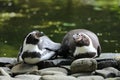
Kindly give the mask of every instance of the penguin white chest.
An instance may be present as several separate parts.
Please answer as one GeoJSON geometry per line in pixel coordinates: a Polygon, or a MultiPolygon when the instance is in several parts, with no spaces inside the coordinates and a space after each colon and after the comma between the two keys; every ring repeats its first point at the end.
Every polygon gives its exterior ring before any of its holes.
{"type": "Polygon", "coordinates": [[[97,50],[91,45],[89,46],[77,47],[76,48],[73,55],[76,56],[80,54],[82,54],[92,52],[96,53],[95,57],[96,55],[97,57],[97,50]]]}
{"type": "Polygon", "coordinates": [[[24,59],[25,62],[30,64],[34,64],[40,62],[40,58],[34,58],[28,57],[24,59]]]}

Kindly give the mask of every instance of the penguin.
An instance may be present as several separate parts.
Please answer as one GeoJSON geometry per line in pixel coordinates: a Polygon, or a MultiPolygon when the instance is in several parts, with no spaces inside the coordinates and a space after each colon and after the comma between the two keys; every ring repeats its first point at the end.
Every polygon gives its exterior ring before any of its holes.
{"type": "Polygon", "coordinates": [[[76,29],[69,31],[64,37],[61,44],[61,48],[60,48],[58,56],[59,55],[64,57],[64,58],[68,57],[72,58],[71,57],[76,59],[81,58],[95,58],[100,56],[101,52],[101,47],[99,41],[99,40],[96,34],[88,30],[84,29],[76,29]]]}
{"type": "MultiPolygon", "coordinates": [[[[19,52],[17,60],[19,61],[17,62],[21,62],[22,61],[28,64],[36,64],[40,62],[41,61],[43,61],[49,59],[56,54],[55,53],[56,48],[54,50],[54,47],[50,48],[52,47],[43,47],[44,45],[48,45],[43,43],[44,39],[44,38],[41,37],[46,36],[47,38],[48,39],[50,39],[42,32],[40,32],[36,30],[37,31],[33,31],[28,34],[25,38],[23,42],[23,44],[19,52]]],[[[49,45],[50,46],[53,44],[49,45]]],[[[48,40],[46,40],[44,40],[46,41],[48,40]]],[[[56,45],[54,46],[56,47],[56,45]]]]}

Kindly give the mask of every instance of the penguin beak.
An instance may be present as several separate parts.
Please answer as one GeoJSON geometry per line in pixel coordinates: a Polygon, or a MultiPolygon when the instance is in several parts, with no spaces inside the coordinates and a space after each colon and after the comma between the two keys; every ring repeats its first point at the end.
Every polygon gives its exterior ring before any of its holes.
{"type": "Polygon", "coordinates": [[[45,34],[42,32],[40,32],[40,36],[44,36],[45,34]]]}

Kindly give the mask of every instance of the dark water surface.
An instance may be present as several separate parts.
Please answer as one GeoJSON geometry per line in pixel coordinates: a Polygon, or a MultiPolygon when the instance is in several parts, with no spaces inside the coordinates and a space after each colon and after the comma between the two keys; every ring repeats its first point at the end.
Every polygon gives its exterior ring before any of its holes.
{"type": "MultiPolygon", "coordinates": [[[[120,52],[120,33],[119,35],[120,29],[120,10],[119,5],[115,5],[118,3],[114,1],[116,0],[109,0],[112,2],[110,4],[106,4],[102,0],[95,5],[91,4],[88,5],[86,2],[81,3],[78,1],[84,1],[82,0],[34,0],[28,0],[22,1],[16,0],[14,1],[10,0],[6,1],[2,0],[1,2],[0,0],[0,56],[9,56],[16,57],[19,50],[19,48],[23,41],[25,35],[34,30],[38,30],[42,31],[47,35],[54,41],[57,42],[61,42],[64,35],[70,30],[80,28],[84,28],[92,31],[98,35],[102,48],[102,52],[113,52],[117,53],[120,52]],[[109,5],[113,2],[111,1],[115,2],[111,5],[109,5]],[[102,2],[104,3],[99,3],[102,2]],[[82,4],[85,3],[87,4],[82,4]]],[[[97,2],[98,1],[100,0],[96,0],[97,2]]],[[[96,2],[93,0],[92,0],[92,1],[96,2]]]]}

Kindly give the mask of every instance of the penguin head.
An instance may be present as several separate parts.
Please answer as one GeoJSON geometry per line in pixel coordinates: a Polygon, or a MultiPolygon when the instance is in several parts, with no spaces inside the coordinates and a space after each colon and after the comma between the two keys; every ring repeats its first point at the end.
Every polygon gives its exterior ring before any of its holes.
{"type": "Polygon", "coordinates": [[[35,45],[39,42],[39,38],[45,35],[44,34],[43,32],[40,32],[36,30],[37,31],[33,31],[28,34],[25,39],[25,43],[27,44],[31,44],[35,45]]]}
{"type": "Polygon", "coordinates": [[[77,33],[73,35],[73,39],[77,47],[78,46],[80,47],[85,46],[89,46],[90,44],[90,40],[89,36],[84,33],[77,33]]]}

